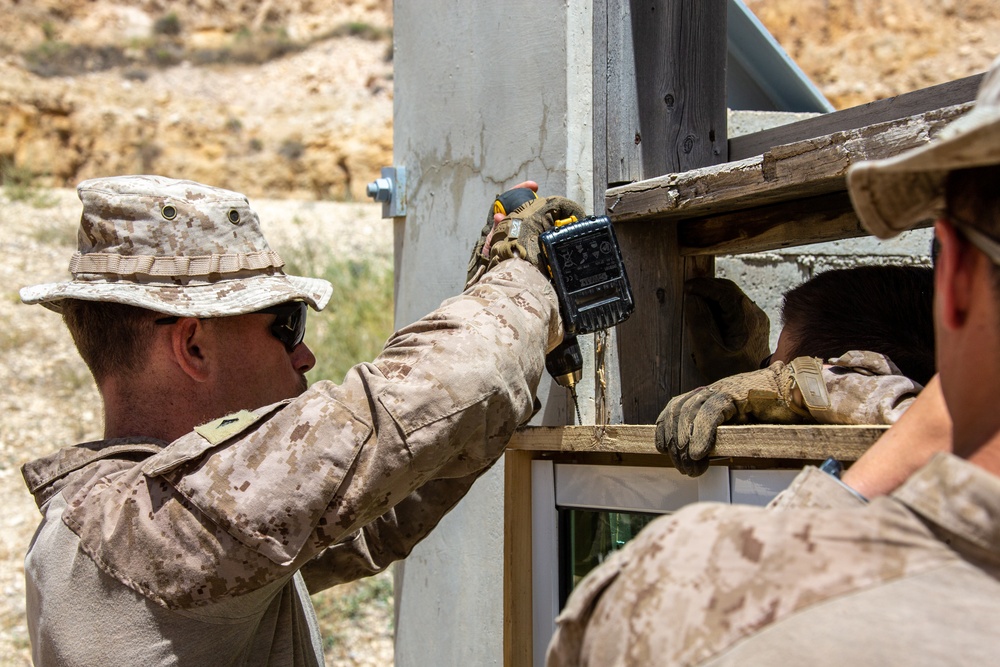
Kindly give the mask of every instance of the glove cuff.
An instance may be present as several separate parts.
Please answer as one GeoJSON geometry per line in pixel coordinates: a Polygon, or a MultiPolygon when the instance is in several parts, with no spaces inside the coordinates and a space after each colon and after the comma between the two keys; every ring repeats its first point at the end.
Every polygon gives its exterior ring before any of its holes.
{"type": "Polygon", "coordinates": [[[823,363],[819,358],[811,357],[799,357],[792,360],[789,365],[791,369],[794,385],[798,387],[805,407],[810,415],[831,409],[831,402],[823,375],[823,363]]]}

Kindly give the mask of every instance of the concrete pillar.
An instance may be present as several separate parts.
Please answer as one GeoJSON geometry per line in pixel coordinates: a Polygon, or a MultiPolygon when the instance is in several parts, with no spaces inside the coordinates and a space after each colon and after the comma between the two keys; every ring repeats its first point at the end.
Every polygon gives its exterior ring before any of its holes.
{"type": "MultiPolygon", "coordinates": [[[[564,194],[592,208],[591,3],[548,0],[472,3],[449,0],[397,0],[394,4],[394,162],[407,169],[407,217],[395,221],[397,297],[395,319],[398,327],[413,321],[462,289],[468,257],[496,194],[528,177],[539,182],[541,194],[564,194]]],[[[397,565],[395,576],[396,662],[399,667],[502,664],[503,561],[503,463],[488,473],[403,564],[397,565]]],[[[566,406],[562,389],[544,387],[540,393],[547,405],[537,418],[549,423],[564,423],[566,406]]]]}

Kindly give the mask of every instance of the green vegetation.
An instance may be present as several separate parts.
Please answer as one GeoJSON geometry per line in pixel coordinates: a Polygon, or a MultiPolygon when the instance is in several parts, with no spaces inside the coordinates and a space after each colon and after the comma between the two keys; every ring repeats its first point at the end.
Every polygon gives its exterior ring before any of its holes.
{"type": "Polygon", "coordinates": [[[354,37],[370,41],[376,41],[387,39],[391,41],[392,33],[392,28],[382,28],[363,22],[351,21],[340,25],[323,35],[320,39],[346,37],[354,37]]]}
{"type": "Polygon", "coordinates": [[[56,29],[49,23],[43,25],[44,42],[22,53],[29,70],[42,77],[72,76],[90,72],[102,71],[119,66],[126,67],[126,73],[134,78],[143,66],[171,67],[187,61],[200,65],[211,64],[262,64],[303,50],[315,43],[326,39],[350,37],[372,41],[389,40],[391,49],[392,29],[373,26],[364,22],[347,22],[325,33],[303,41],[292,40],[283,26],[266,26],[256,32],[244,27],[233,35],[229,44],[210,49],[186,47],[183,40],[183,21],[177,13],[169,12],[155,21],[148,37],[126,45],[99,45],[73,44],[58,40],[56,29]]]}
{"type": "MultiPolygon", "coordinates": [[[[76,225],[66,225],[53,222],[49,223],[41,223],[31,228],[30,237],[35,241],[44,245],[53,245],[75,247],[77,243],[77,229],[76,225]]],[[[55,200],[49,192],[43,196],[49,197],[49,201],[54,204],[55,200]]]]}
{"type": "Polygon", "coordinates": [[[36,184],[37,174],[28,167],[21,165],[17,165],[11,157],[0,157],[0,183],[3,187],[5,195],[12,201],[25,202],[36,208],[50,208],[55,204],[55,200],[49,191],[39,188],[36,184]]]}
{"type": "Polygon", "coordinates": [[[282,157],[292,162],[299,160],[305,152],[305,146],[300,140],[290,138],[284,140],[276,152],[282,157]]]}
{"type": "Polygon", "coordinates": [[[360,362],[372,360],[380,351],[393,329],[393,282],[392,267],[388,262],[369,259],[347,259],[326,254],[321,249],[310,248],[289,250],[283,248],[279,251],[286,262],[285,272],[295,275],[313,276],[327,279],[333,286],[333,294],[330,303],[322,313],[310,313],[306,341],[317,358],[317,365],[309,374],[311,381],[326,379],[340,382],[351,367],[360,362]]]}
{"type": "Polygon", "coordinates": [[[52,40],[47,40],[23,53],[27,69],[37,75],[45,77],[70,76],[86,72],[100,71],[129,64],[130,60],[125,54],[125,49],[119,46],[105,45],[98,46],[75,44],[52,40]]]}
{"type": "Polygon", "coordinates": [[[304,50],[309,43],[296,43],[291,40],[284,29],[268,28],[256,33],[243,29],[236,33],[231,44],[220,48],[212,49],[200,49],[191,51],[186,54],[191,61],[198,65],[235,63],[242,64],[262,64],[281,57],[304,50]]]}
{"type": "Polygon", "coordinates": [[[181,23],[178,16],[175,12],[171,12],[156,20],[153,26],[153,33],[158,35],[173,36],[178,36],[181,32],[181,23]]]}
{"type": "MultiPolygon", "coordinates": [[[[327,658],[331,659],[330,651],[343,641],[345,626],[363,620],[366,610],[374,607],[391,608],[393,591],[391,576],[387,572],[371,577],[335,587],[311,596],[316,612],[327,658]]],[[[385,632],[390,632],[392,623],[390,616],[385,632]]]]}

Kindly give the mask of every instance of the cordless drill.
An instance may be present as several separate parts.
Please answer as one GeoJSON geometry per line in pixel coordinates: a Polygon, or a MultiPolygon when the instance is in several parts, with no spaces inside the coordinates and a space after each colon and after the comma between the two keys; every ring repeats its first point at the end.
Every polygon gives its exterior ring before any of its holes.
{"type": "MultiPolygon", "coordinates": [[[[581,220],[573,217],[555,222],[555,226],[540,235],[539,240],[550,278],[557,294],[565,331],[564,340],[546,358],[546,369],[558,384],[570,390],[576,408],[577,422],[582,423],[575,386],[582,377],[582,354],[576,336],[609,328],[627,320],[634,308],[634,302],[614,230],[608,216],[589,216],[581,220]]],[[[529,188],[515,188],[498,195],[494,203],[493,212],[506,215],[538,196],[529,188]]]]}

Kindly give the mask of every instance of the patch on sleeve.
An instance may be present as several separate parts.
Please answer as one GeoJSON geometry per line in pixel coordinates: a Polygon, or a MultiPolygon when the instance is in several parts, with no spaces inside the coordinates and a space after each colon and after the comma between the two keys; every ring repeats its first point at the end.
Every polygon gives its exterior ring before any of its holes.
{"type": "Polygon", "coordinates": [[[258,421],[261,416],[247,410],[237,412],[196,427],[195,431],[213,445],[217,445],[239,433],[258,421]]]}

